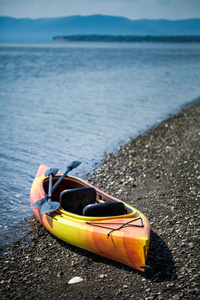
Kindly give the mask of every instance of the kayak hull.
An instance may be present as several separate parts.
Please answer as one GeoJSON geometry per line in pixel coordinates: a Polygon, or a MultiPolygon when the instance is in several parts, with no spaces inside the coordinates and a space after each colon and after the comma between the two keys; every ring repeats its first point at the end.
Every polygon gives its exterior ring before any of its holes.
{"type": "MultiPolygon", "coordinates": [[[[89,251],[132,267],[141,271],[145,271],[150,238],[150,227],[148,219],[139,211],[125,203],[124,203],[128,213],[124,215],[107,217],[88,217],[71,213],[62,209],[62,207],[51,213],[43,214],[40,213],[40,209],[33,209],[34,214],[47,230],[60,239],[68,243],[89,251]]],[[[44,197],[47,192],[48,179],[44,174],[48,167],[41,165],[39,168],[31,188],[30,197],[31,206],[38,200],[44,197]]],[[[107,194],[79,178],[72,176],[68,176],[63,179],[65,183],[72,185],[72,187],[91,187],[95,189],[97,194],[97,201],[100,199],[112,201],[121,201],[107,194]]],[[[53,201],[59,201],[59,191],[53,193],[53,201]]],[[[55,176],[53,179],[54,183],[60,178],[61,174],[55,176]]]]}

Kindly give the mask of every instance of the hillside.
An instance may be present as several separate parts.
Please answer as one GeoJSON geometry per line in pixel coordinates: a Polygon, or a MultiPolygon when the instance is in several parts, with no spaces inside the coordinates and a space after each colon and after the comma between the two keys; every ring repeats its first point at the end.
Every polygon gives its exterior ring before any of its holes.
{"type": "Polygon", "coordinates": [[[101,15],[93,15],[91,16],[76,16],[56,18],[25,19],[19,19],[8,17],[0,17],[0,42],[46,42],[51,41],[54,36],[79,35],[88,35],[92,34],[105,35],[125,35],[144,36],[148,35],[155,36],[181,36],[200,35],[200,19],[190,19],[173,21],[167,20],[149,20],[145,19],[141,20],[131,20],[127,18],[101,15]]]}

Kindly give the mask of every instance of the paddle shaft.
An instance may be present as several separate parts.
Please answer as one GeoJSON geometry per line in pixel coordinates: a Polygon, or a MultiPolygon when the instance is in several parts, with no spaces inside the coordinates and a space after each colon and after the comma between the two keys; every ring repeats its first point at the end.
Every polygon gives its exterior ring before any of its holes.
{"type": "Polygon", "coordinates": [[[65,172],[55,184],[52,189],[53,192],[54,190],[66,175],[70,170],[69,166],[68,168],[65,172]]]}
{"type": "Polygon", "coordinates": [[[49,184],[48,197],[48,201],[50,206],[51,206],[52,194],[52,176],[53,178],[52,172],[49,177],[49,184]]]}
{"type": "Polygon", "coordinates": [[[79,161],[73,161],[67,168],[67,169],[57,182],[55,184],[52,188],[52,191],[54,191],[54,190],[66,175],[67,173],[75,168],[81,164],[81,162],[79,161]]]}

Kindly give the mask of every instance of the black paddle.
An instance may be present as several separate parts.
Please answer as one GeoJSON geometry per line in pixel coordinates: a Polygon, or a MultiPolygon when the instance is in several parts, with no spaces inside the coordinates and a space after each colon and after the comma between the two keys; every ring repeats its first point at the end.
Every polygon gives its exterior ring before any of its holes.
{"type": "MultiPolygon", "coordinates": [[[[45,195],[45,197],[35,202],[31,207],[34,208],[40,208],[43,204],[44,202],[48,200],[48,195],[45,195]]],[[[55,176],[57,173],[59,169],[51,169],[53,168],[46,170],[45,175],[46,176],[50,176],[51,173],[53,175],[51,176],[55,176]]],[[[50,180],[49,182],[49,188],[50,186],[50,180]]]]}
{"type": "MultiPolygon", "coordinates": [[[[53,175],[54,177],[57,172],[55,173],[54,174],[51,170],[53,169],[50,169],[49,172],[45,173],[46,176],[49,176],[49,186],[47,202],[42,205],[41,210],[41,214],[48,213],[53,211],[59,208],[60,204],[59,202],[53,202],[52,199],[52,181],[53,175]]],[[[57,170],[58,172],[58,169],[57,170]]]]}
{"type": "MultiPolygon", "coordinates": [[[[82,163],[79,161],[73,161],[67,168],[66,172],[65,172],[55,184],[52,189],[52,193],[58,185],[66,175],[67,173],[80,165],[82,163]]],[[[32,208],[41,208],[43,205],[48,199],[48,195],[47,194],[44,198],[40,199],[34,203],[31,207],[32,208]]],[[[46,171],[45,174],[46,176],[46,171]]]]}

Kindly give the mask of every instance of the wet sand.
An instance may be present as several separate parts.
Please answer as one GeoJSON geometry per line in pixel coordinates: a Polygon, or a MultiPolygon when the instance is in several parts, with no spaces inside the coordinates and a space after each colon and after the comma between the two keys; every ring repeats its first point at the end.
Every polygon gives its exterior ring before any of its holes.
{"type": "Polygon", "coordinates": [[[151,241],[148,262],[150,269],[142,273],[131,268],[80,249],[60,241],[49,233],[36,221],[34,217],[30,219],[31,229],[27,236],[2,252],[1,259],[1,269],[0,290],[2,299],[99,299],[189,299],[197,299],[200,293],[199,286],[200,273],[199,269],[200,249],[199,237],[200,227],[200,117],[200,99],[194,105],[167,119],[158,125],[118,149],[118,153],[112,153],[107,155],[102,163],[101,167],[88,177],[88,181],[106,192],[132,205],[144,213],[149,219],[151,226],[151,241]],[[83,281],[69,286],[68,281],[76,276],[82,277],[83,281]]]}

